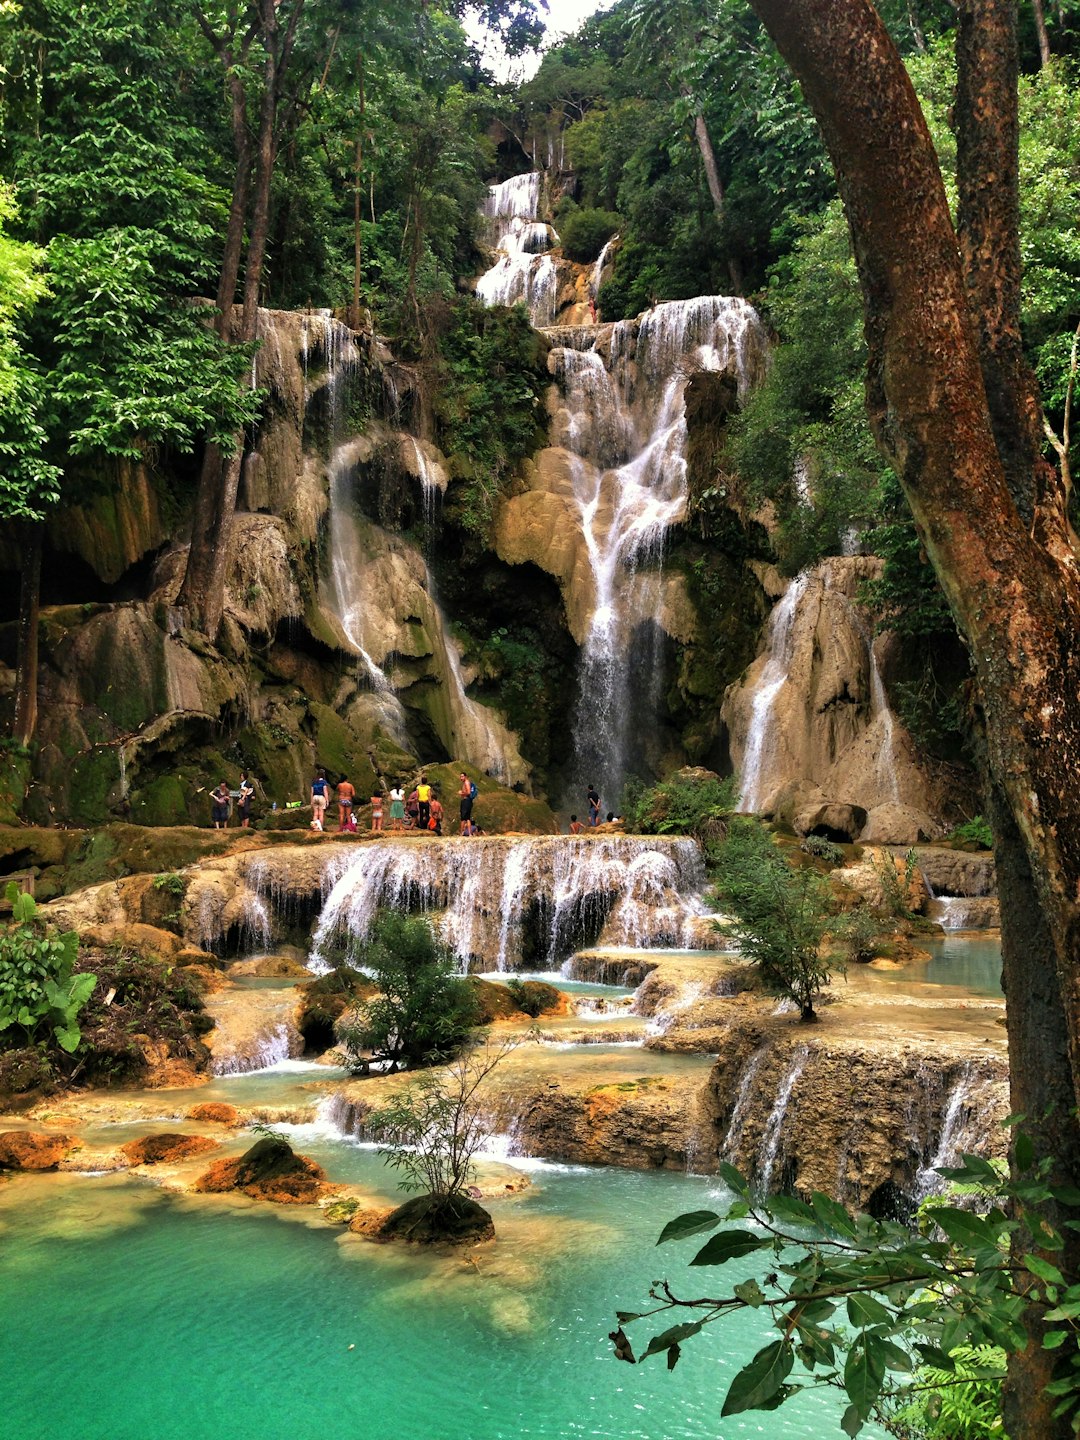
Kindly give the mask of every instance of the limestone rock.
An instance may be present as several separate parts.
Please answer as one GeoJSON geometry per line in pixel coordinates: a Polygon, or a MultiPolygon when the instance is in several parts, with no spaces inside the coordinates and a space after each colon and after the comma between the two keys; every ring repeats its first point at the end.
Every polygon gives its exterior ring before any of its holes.
{"type": "Polygon", "coordinates": [[[390,1213],[371,1237],[386,1241],[399,1240],[415,1244],[474,1244],[480,1241],[493,1239],[495,1232],[491,1216],[472,1198],[462,1195],[450,1197],[426,1194],[416,1196],[390,1213]]]}
{"type": "Polygon", "coordinates": [[[944,847],[919,845],[917,855],[918,866],[935,895],[960,896],[985,896],[993,893],[996,887],[996,874],[993,854],[989,852],[969,853],[944,847]]]}
{"type": "Polygon", "coordinates": [[[796,833],[802,836],[819,835],[837,842],[852,842],[859,838],[867,819],[867,813],[861,806],[836,802],[828,802],[803,811],[795,816],[793,824],[796,833]]]}
{"type": "Polygon", "coordinates": [[[284,1204],[315,1204],[324,1192],[324,1173],[318,1165],[307,1157],[295,1154],[286,1141],[272,1137],[264,1137],[239,1158],[218,1161],[196,1181],[193,1188],[197,1193],[217,1193],[238,1190],[252,1198],[284,1204]]]}
{"type": "Polygon", "coordinates": [[[203,1102],[192,1107],[187,1111],[187,1119],[203,1123],[218,1124],[230,1127],[238,1126],[241,1122],[240,1112],[232,1105],[220,1102],[203,1102]]]}
{"type": "Polygon", "coordinates": [[[789,787],[798,782],[818,786],[823,797],[857,804],[867,811],[890,802],[932,813],[939,806],[936,788],[919,764],[913,742],[889,708],[879,666],[872,617],[859,610],[858,593],[862,584],[879,573],[881,562],[870,557],[830,557],[794,579],[769,618],[762,651],[738,684],[729,688],[722,707],[734,768],[741,777],[744,807],[776,817],[781,807],[797,813],[789,787]]]}
{"type": "Polygon", "coordinates": [[[992,929],[1000,927],[1000,907],[997,897],[950,897],[930,900],[927,909],[927,917],[941,924],[947,931],[992,929]]]}
{"type": "Polygon", "coordinates": [[[0,1169],[34,1172],[55,1170],[80,1143],[73,1137],[55,1133],[14,1130],[0,1133],[0,1169]]]}
{"type": "Polygon", "coordinates": [[[910,846],[935,840],[942,834],[941,827],[927,812],[912,807],[891,802],[886,802],[871,809],[860,837],[863,843],[910,846]]]}
{"type": "Polygon", "coordinates": [[[206,1136],[177,1133],[164,1133],[145,1137],[127,1143],[119,1147],[132,1166],[166,1164],[174,1163],[218,1148],[218,1142],[206,1136]]]}

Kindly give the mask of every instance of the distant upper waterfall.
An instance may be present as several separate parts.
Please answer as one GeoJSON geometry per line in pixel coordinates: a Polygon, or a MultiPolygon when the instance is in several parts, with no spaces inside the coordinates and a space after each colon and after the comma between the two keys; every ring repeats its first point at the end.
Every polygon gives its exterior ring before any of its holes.
{"type": "Polygon", "coordinates": [[[694,374],[706,371],[731,373],[741,396],[762,364],[767,340],[756,312],[742,299],[710,296],[659,304],[634,321],[551,332],[556,344],[549,363],[565,391],[565,433],[552,437],[567,450],[574,501],[592,582],[590,616],[581,655],[575,712],[573,778],[577,785],[596,783],[608,805],[618,806],[630,759],[631,738],[653,728],[661,708],[660,615],[663,598],[659,565],[667,530],[684,517],[687,498],[685,392],[694,374]]]}
{"type": "Polygon", "coordinates": [[[488,240],[498,257],[495,263],[477,282],[476,294],[488,304],[512,305],[519,302],[526,303],[534,326],[550,325],[554,320],[558,277],[555,261],[548,252],[559,243],[559,237],[551,226],[538,219],[541,173],[532,172],[492,186],[482,208],[488,240]]]}

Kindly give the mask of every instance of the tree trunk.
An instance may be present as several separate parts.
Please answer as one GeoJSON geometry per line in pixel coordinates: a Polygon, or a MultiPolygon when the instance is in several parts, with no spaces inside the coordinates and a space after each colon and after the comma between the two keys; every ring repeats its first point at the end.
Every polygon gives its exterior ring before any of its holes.
{"type": "MultiPolygon", "coordinates": [[[[851,231],[865,305],[869,415],[883,452],[899,475],[919,532],[970,650],[986,722],[987,766],[1010,824],[1002,852],[1007,871],[1026,866],[1027,907],[1019,920],[1040,914],[1047,958],[1052,953],[1059,997],[1035,997],[1030,979],[1009,989],[1010,1043],[1027,1050],[1011,1058],[1014,1072],[1038,1065],[1057,1094],[1080,1095],[1080,810],[1075,799],[1075,771],[1080,763],[1080,595],[1070,538],[1054,476],[1018,476],[1019,457],[1029,445],[1023,386],[1010,368],[1009,338],[996,322],[1011,313],[1005,276],[1003,298],[988,302],[980,239],[1012,223],[1010,204],[996,209],[972,179],[966,196],[966,278],[932,143],[905,67],[868,0],[750,0],[805,92],[831,154],[851,231]],[[1028,531],[1010,492],[1009,478],[1039,511],[1034,535],[1028,531]],[[983,376],[1004,354],[1004,378],[992,412],[983,376]],[[973,324],[969,302],[991,305],[990,323],[973,324]],[[1055,1048],[1044,1026],[1046,1004],[1058,1012],[1055,1048]],[[998,451],[995,426],[1009,428],[998,451]]],[[[986,37],[961,37],[961,59],[987,45],[997,63],[985,65],[974,89],[990,123],[1014,126],[1015,90],[1002,48],[1007,42],[994,0],[964,5],[963,23],[988,23],[986,37]]],[[[1010,1363],[1014,1440],[1055,1440],[1072,1432],[1042,1393],[1042,1362],[1033,1347],[1010,1363]]],[[[1075,1109],[1051,1138],[1065,1174],[1079,1180],[1075,1109]]],[[[969,164],[986,163],[994,138],[971,127],[969,164]]],[[[1016,948],[1017,920],[1006,946],[1016,948]]]]}
{"type": "Polygon", "coordinates": [[[1045,67],[1051,62],[1051,52],[1044,8],[1042,0],[1032,0],[1032,7],[1039,49],[1041,66],[1045,67]]]}
{"type": "Polygon", "coordinates": [[[23,528],[23,541],[17,638],[16,683],[13,734],[17,744],[27,746],[36,732],[38,703],[37,699],[38,679],[40,586],[44,532],[44,525],[40,521],[27,523],[23,528]]]}
{"type": "Polygon", "coordinates": [[[366,114],[363,53],[359,52],[357,58],[359,93],[359,120],[355,150],[353,196],[354,258],[352,298],[349,313],[349,324],[354,330],[360,327],[360,303],[362,264],[362,235],[361,226],[364,128],[366,114]]]}
{"type": "MultiPolygon", "coordinates": [[[[704,168],[708,187],[717,219],[722,223],[725,218],[725,199],[714,150],[703,113],[699,109],[694,115],[694,132],[704,168]]],[[[742,294],[743,283],[741,267],[736,257],[729,256],[727,264],[733,292],[736,296],[742,294]]]]}
{"type": "MultiPolygon", "coordinates": [[[[215,639],[223,616],[229,536],[237,496],[243,456],[243,432],[234,435],[230,456],[217,445],[207,444],[196,497],[188,562],[177,602],[186,612],[189,624],[215,639]]],[[[275,130],[283,71],[287,65],[304,0],[296,0],[283,41],[280,32],[277,0],[259,0],[259,32],[265,55],[258,135],[254,151],[254,177],[240,323],[231,333],[240,343],[252,343],[257,335],[258,299],[269,226],[271,189],[276,146],[275,130]]],[[[234,127],[239,113],[243,136],[237,136],[238,159],[232,209],[219,290],[219,303],[230,318],[240,259],[243,211],[246,205],[252,149],[246,135],[246,120],[234,89],[234,127]]]]}

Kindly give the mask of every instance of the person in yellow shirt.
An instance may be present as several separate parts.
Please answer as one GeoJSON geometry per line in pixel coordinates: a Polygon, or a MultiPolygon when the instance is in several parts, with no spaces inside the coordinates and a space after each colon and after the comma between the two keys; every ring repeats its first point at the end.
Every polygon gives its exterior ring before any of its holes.
{"type": "Polygon", "coordinates": [[[427,830],[430,817],[430,804],[432,796],[432,790],[426,779],[426,775],[422,774],[416,791],[419,808],[418,819],[418,829],[427,830]]]}

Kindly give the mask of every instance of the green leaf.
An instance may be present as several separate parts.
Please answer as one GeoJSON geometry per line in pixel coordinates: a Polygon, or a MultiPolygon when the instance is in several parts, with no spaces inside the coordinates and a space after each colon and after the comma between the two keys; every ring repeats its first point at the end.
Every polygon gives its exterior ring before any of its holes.
{"type": "Polygon", "coordinates": [[[864,1421],[856,1406],[852,1404],[847,1407],[841,1420],[841,1428],[846,1435],[854,1439],[861,1431],[864,1421]]]}
{"type": "Polygon", "coordinates": [[[1014,1142],[1014,1153],[1017,1166],[1020,1171],[1030,1170],[1034,1162],[1034,1146],[1030,1136],[1026,1132],[1017,1131],[1014,1142]]]}
{"type": "Polygon", "coordinates": [[[680,1239],[714,1229],[720,1223],[721,1217],[713,1211],[696,1211],[683,1214],[668,1222],[657,1241],[658,1245],[668,1241],[680,1239]]]}
{"type": "Polygon", "coordinates": [[[814,1192],[811,1197],[811,1206],[818,1221],[825,1230],[835,1232],[845,1236],[853,1237],[856,1233],[856,1224],[843,1206],[820,1192],[814,1192]]]}
{"type": "Polygon", "coordinates": [[[772,1240],[754,1235],[748,1231],[730,1230],[715,1234],[689,1263],[693,1266],[721,1265],[732,1259],[737,1258],[771,1246],[772,1240]]]}
{"type": "Polygon", "coordinates": [[[762,1349],[752,1359],[733,1379],[726,1395],[721,1414],[725,1416],[763,1407],[781,1388],[794,1363],[794,1353],[790,1343],[782,1339],[773,1342],[762,1349]]]}
{"type": "Polygon", "coordinates": [[[739,1170],[727,1162],[720,1161],[717,1168],[719,1177],[727,1187],[742,1198],[748,1198],[750,1193],[748,1183],[739,1170]]]}
{"type": "Polygon", "coordinates": [[[1069,1336],[1070,1332],[1063,1329],[1059,1329],[1046,1332],[1043,1337],[1042,1345],[1044,1349],[1051,1350],[1059,1348],[1066,1340],[1069,1336]]]}
{"type": "Polygon", "coordinates": [[[875,1325],[891,1323],[893,1317],[885,1307],[872,1296],[859,1293],[849,1295],[847,1301],[847,1313],[849,1322],[854,1326],[862,1328],[875,1325]]]}
{"type": "Polygon", "coordinates": [[[1061,1271],[1038,1255],[1030,1254],[1024,1256],[1022,1262],[1025,1268],[1038,1278],[1048,1283],[1058,1285],[1064,1285],[1065,1281],[1061,1271]]]}
{"type": "Polygon", "coordinates": [[[863,1417],[868,1418],[874,1403],[881,1390],[885,1375],[884,1357],[880,1345],[873,1336],[864,1333],[851,1345],[844,1368],[844,1387],[852,1403],[863,1417]]]}
{"type": "Polygon", "coordinates": [[[77,1024],[65,1027],[56,1027],[53,1032],[57,1041],[66,1052],[73,1053],[78,1048],[81,1038],[81,1031],[77,1024]]]}
{"type": "Polygon", "coordinates": [[[759,1308],[764,1301],[765,1297],[758,1283],[754,1278],[733,1286],[733,1293],[746,1304],[752,1308],[759,1308]]]}

